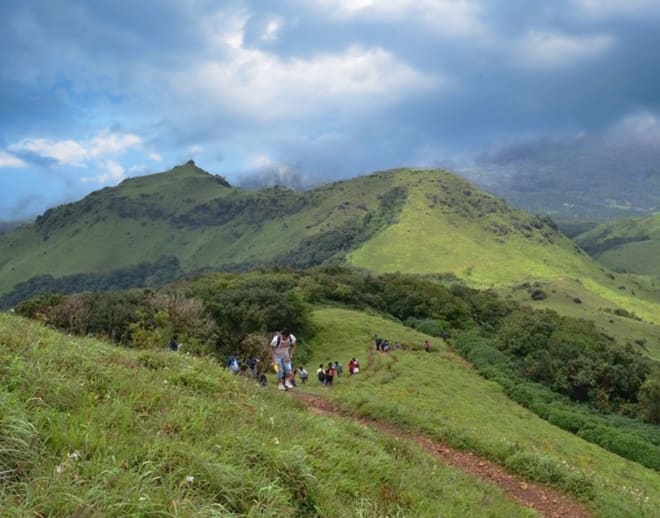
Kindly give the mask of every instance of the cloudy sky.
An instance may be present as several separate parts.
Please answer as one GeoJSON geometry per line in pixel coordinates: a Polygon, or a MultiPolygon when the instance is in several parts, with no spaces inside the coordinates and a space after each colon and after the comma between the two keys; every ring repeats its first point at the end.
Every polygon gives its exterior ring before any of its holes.
{"type": "Polygon", "coordinates": [[[404,165],[465,167],[476,157],[520,142],[585,135],[618,134],[660,141],[660,0],[235,0],[1,0],[0,15],[0,219],[24,218],[131,176],[162,171],[191,158],[208,171],[225,176],[232,184],[278,181],[302,186],[404,165]]]}

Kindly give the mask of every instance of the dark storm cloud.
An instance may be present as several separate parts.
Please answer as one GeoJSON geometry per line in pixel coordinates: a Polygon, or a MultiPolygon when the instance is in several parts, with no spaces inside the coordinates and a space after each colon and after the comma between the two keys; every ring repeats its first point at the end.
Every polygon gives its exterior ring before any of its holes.
{"type": "MultiPolygon", "coordinates": [[[[400,0],[375,2],[363,8],[351,1],[300,0],[215,2],[203,0],[88,1],[6,0],[0,4],[0,62],[0,151],[8,151],[13,144],[29,138],[82,141],[107,130],[137,133],[141,137],[143,154],[163,155],[163,170],[196,151],[195,159],[205,169],[228,176],[234,183],[266,182],[287,180],[298,186],[403,165],[465,164],[475,155],[534,140],[539,147],[574,134],[594,136],[593,143],[605,144],[599,134],[640,112],[657,121],[660,108],[660,7],[654,0],[566,0],[531,2],[524,0],[465,0],[461,2],[400,0]],[[266,157],[270,165],[254,167],[255,157],[266,157]]],[[[36,174],[29,166],[51,171],[50,178],[70,178],[37,154],[12,180],[29,182],[36,174]]],[[[123,164],[125,170],[154,170],[138,161],[123,164]]],[[[13,188],[5,173],[0,178],[3,191],[13,188]]],[[[103,169],[98,162],[86,168],[103,169]]]]}

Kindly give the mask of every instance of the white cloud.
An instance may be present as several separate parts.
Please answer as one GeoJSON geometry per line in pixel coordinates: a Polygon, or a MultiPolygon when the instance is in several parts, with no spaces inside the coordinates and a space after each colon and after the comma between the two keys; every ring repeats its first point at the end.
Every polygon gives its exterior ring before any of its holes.
{"type": "Polygon", "coordinates": [[[193,145],[188,148],[187,152],[189,157],[194,157],[198,155],[204,150],[203,146],[199,145],[193,145]]]}
{"type": "Polygon", "coordinates": [[[514,53],[518,64],[531,68],[556,68],[569,67],[583,61],[600,56],[613,46],[614,42],[613,36],[605,34],[586,36],[572,36],[560,33],[539,31],[532,30],[518,43],[514,53]]]}
{"type": "Polygon", "coordinates": [[[148,158],[153,161],[157,162],[161,162],[163,159],[161,155],[159,153],[155,152],[151,152],[148,154],[148,158]]]}
{"type": "Polygon", "coordinates": [[[96,183],[101,185],[105,185],[111,183],[117,183],[125,178],[125,171],[122,165],[112,160],[108,160],[103,164],[103,168],[101,172],[95,176],[91,177],[85,177],[81,178],[81,183],[96,183]]]}
{"type": "Polygon", "coordinates": [[[131,148],[140,148],[143,142],[140,136],[130,133],[117,133],[103,132],[90,140],[86,145],[90,157],[96,157],[120,154],[131,148]]]}
{"type": "Polygon", "coordinates": [[[660,146],[660,119],[655,115],[647,111],[643,111],[628,115],[619,121],[610,128],[607,134],[613,141],[628,140],[633,140],[650,145],[660,146]]]}
{"type": "Polygon", "coordinates": [[[660,0],[573,0],[581,13],[587,16],[600,19],[623,16],[630,16],[635,17],[653,15],[660,16],[660,0]]]}
{"type": "Polygon", "coordinates": [[[55,140],[43,138],[27,138],[10,145],[8,149],[13,152],[35,154],[41,157],[51,159],[63,165],[83,166],[89,159],[122,154],[130,148],[141,148],[142,140],[139,136],[129,133],[113,133],[105,131],[90,139],[79,141],[69,139],[65,140],[55,140]]]}
{"type": "Polygon", "coordinates": [[[352,46],[341,53],[326,53],[307,58],[296,58],[285,60],[260,50],[243,48],[241,37],[235,34],[225,40],[232,48],[227,59],[201,63],[192,70],[174,78],[172,85],[197,103],[213,104],[233,112],[259,119],[291,118],[340,110],[367,110],[394,102],[407,94],[443,85],[443,81],[417,71],[383,49],[352,46]]]}
{"type": "Polygon", "coordinates": [[[41,157],[54,160],[62,164],[77,165],[81,165],[88,156],[88,152],[79,142],[72,140],[61,140],[57,141],[41,138],[28,138],[8,146],[10,151],[22,153],[26,152],[35,154],[41,157]]]}
{"type": "Polygon", "coordinates": [[[270,43],[277,41],[283,22],[281,18],[277,17],[271,19],[267,22],[263,31],[260,38],[263,41],[270,43]]]}
{"type": "Polygon", "coordinates": [[[273,167],[277,164],[267,155],[256,155],[250,158],[249,158],[247,162],[248,166],[252,169],[261,169],[273,167]]]}
{"type": "Polygon", "coordinates": [[[24,161],[17,157],[11,154],[7,153],[3,151],[0,151],[0,168],[7,167],[22,167],[26,165],[24,161]]]}
{"type": "MultiPolygon", "coordinates": [[[[355,18],[361,18],[400,23],[404,17],[410,17],[412,21],[418,21],[437,28],[436,36],[474,36],[489,32],[481,18],[482,8],[480,2],[473,0],[312,0],[312,4],[320,10],[327,12],[333,17],[340,20],[355,18]]],[[[306,0],[305,5],[310,1],[306,0]]]]}

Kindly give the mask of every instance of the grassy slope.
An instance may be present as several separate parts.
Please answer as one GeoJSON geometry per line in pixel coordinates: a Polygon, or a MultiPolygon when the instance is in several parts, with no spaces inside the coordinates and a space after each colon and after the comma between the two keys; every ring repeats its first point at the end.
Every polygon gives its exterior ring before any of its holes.
{"type": "Polygon", "coordinates": [[[318,516],[337,517],[420,516],[533,516],[531,512],[505,499],[499,491],[438,462],[415,446],[384,436],[349,421],[316,416],[272,388],[267,391],[231,375],[212,361],[159,351],[128,351],[93,340],[71,338],[22,319],[0,313],[0,507],[6,516],[318,516]]]}
{"type": "Polygon", "coordinates": [[[660,262],[658,258],[660,254],[660,213],[648,217],[618,220],[613,222],[602,223],[595,228],[577,236],[575,241],[589,252],[594,251],[594,257],[609,268],[615,271],[624,271],[647,275],[660,276],[660,262]]]}
{"type": "MultiPolygon", "coordinates": [[[[389,179],[377,176],[330,185],[308,193],[288,193],[292,198],[306,200],[306,206],[297,214],[283,215],[274,212],[261,222],[249,223],[243,218],[236,218],[223,225],[194,228],[176,227],[168,220],[168,216],[185,214],[196,206],[217,198],[248,198],[262,200],[265,205],[280,195],[281,191],[274,189],[253,193],[219,185],[215,178],[192,165],[176,167],[170,172],[127,180],[115,189],[106,189],[84,200],[91,207],[85,211],[81,204],[72,204],[69,209],[70,215],[62,217],[63,225],[48,233],[48,238],[34,226],[26,227],[11,235],[0,237],[0,293],[38,273],[49,273],[55,276],[108,270],[147,261],[151,262],[163,255],[177,255],[184,270],[268,261],[296,247],[304,238],[320,234],[349,221],[361,220],[367,207],[374,210],[378,205],[378,196],[389,188],[389,179]],[[116,210],[109,210],[106,205],[123,200],[134,201],[139,207],[151,209],[155,217],[119,217],[116,210]]],[[[56,210],[64,213],[68,208],[62,207],[56,210]]]]}
{"type": "Polygon", "coordinates": [[[582,283],[573,279],[563,279],[538,283],[538,288],[547,294],[547,298],[539,301],[532,300],[530,296],[530,289],[537,289],[537,285],[527,288],[517,285],[503,287],[497,291],[504,297],[510,298],[537,308],[546,308],[554,310],[563,315],[594,321],[600,330],[605,334],[613,337],[621,344],[629,343],[639,350],[657,361],[660,361],[660,325],[656,325],[659,320],[656,315],[656,324],[651,323],[617,315],[605,310],[613,310],[618,305],[590,290],[582,283]]]}
{"type": "MultiPolygon", "coordinates": [[[[649,322],[660,322],[660,284],[654,279],[611,274],[575,247],[573,243],[541,220],[521,211],[513,210],[501,200],[480,191],[464,180],[444,171],[394,170],[327,185],[306,193],[288,193],[274,189],[251,194],[219,184],[216,178],[187,163],[166,173],[127,180],[115,189],[105,189],[86,201],[92,208],[87,211],[71,206],[75,217],[62,220],[67,223],[45,236],[34,227],[23,228],[8,236],[0,236],[0,293],[39,272],[48,272],[56,276],[81,272],[102,271],[156,259],[162,255],[178,255],[184,270],[266,262],[296,247],[306,238],[321,235],[347,222],[362,220],[366,208],[376,209],[380,195],[395,186],[405,186],[409,195],[397,223],[376,235],[350,254],[348,259],[351,264],[378,272],[397,271],[416,273],[453,272],[475,286],[512,286],[528,280],[550,283],[580,283],[587,292],[580,298],[599,301],[588,309],[596,313],[604,308],[622,307],[649,322]],[[281,195],[307,201],[303,209],[292,215],[273,214],[254,224],[240,217],[221,225],[196,228],[175,227],[164,217],[120,217],[114,212],[104,209],[97,213],[94,208],[126,199],[157,213],[181,215],[212,199],[252,197],[265,204],[281,195]]],[[[615,336],[619,331],[607,314],[598,314],[605,330],[615,336]]],[[[660,349],[656,331],[650,331],[651,348],[660,349]]],[[[634,334],[624,337],[629,341],[640,338],[634,334]]]]}
{"type": "Polygon", "coordinates": [[[460,357],[452,353],[444,343],[432,339],[433,353],[421,351],[421,345],[426,336],[379,317],[341,309],[316,310],[314,317],[321,330],[313,345],[315,353],[312,366],[337,360],[345,364],[350,357],[357,356],[363,365],[362,373],[352,378],[345,376],[331,389],[322,388],[312,381],[312,390],[323,391],[342,404],[351,406],[370,416],[385,419],[462,447],[478,451],[506,463],[515,464],[526,458],[532,458],[535,465],[555,466],[578,479],[593,482],[593,506],[600,516],[651,517],[660,507],[660,475],[606,451],[544,421],[507,398],[499,386],[482,378],[460,357]],[[377,354],[371,368],[367,369],[366,349],[374,332],[393,340],[398,340],[416,349],[384,355],[377,354]]]}
{"type": "Polygon", "coordinates": [[[349,261],[354,265],[378,272],[400,272],[415,273],[452,272],[477,287],[508,286],[530,280],[559,281],[567,279],[578,280],[590,291],[606,302],[606,306],[623,307],[650,322],[660,322],[660,286],[647,279],[618,275],[612,278],[604,268],[577,249],[572,241],[549,227],[537,228],[533,226],[534,218],[526,213],[512,209],[498,199],[479,191],[463,180],[448,173],[436,171],[404,171],[397,174],[396,181],[409,186],[408,200],[397,222],[349,254],[349,261]],[[434,203],[429,197],[429,193],[437,193],[441,200],[434,203]]]}

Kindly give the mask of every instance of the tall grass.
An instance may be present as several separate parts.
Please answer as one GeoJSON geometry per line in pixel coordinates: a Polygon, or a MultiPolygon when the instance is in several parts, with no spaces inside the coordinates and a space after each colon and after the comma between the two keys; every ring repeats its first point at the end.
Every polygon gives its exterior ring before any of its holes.
{"type": "Polygon", "coordinates": [[[409,430],[423,433],[459,448],[476,452],[530,478],[555,485],[589,501],[600,516],[652,517],[660,507],[660,477],[658,473],[606,451],[570,433],[555,427],[509,399],[498,384],[481,378],[467,362],[453,353],[441,341],[432,339],[432,353],[425,353],[422,348],[423,340],[428,337],[389,320],[341,309],[330,308],[315,311],[315,321],[321,331],[313,345],[313,364],[358,356],[364,368],[358,376],[341,378],[331,390],[311,384],[312,390],[322,391],[338,403],[370,416],[392,422],[409,430]],[[406,351],[373,355],[373,362],[366,370],[366,352],[374,333],[401,342],[408,347],[406,351]]]}
{"type": "Polygon", "coordinates": [[[91,339],[74,339],[22,319],[0,314],[0,455],[3,477],[0,487],[0,507],[6,516],[301,516],[346,517],[415,516],[531,516],[535,514],[506,499],[499,490],[444,465],[412,444],[389,437],[346,419],[314,415],[272,387],[265,389],[228,373],[213,362],[176,353],[123,350],[91,339]]]}

